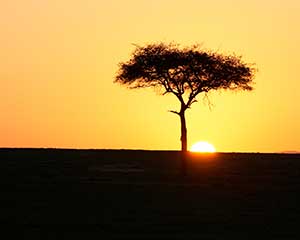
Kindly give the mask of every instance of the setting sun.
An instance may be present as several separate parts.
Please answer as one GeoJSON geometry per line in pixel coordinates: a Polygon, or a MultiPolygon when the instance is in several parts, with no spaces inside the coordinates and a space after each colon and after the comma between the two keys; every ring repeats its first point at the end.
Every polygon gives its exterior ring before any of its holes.
{"type": "Polygon", "coordinates": [[[216,151],[215,147],[211,144],[207,142],[201,141],[199,142],[198,142],[192,145],[192,147],[190,149],[191,152],[195,152],[210,153],[216,152],[216,151]]]}

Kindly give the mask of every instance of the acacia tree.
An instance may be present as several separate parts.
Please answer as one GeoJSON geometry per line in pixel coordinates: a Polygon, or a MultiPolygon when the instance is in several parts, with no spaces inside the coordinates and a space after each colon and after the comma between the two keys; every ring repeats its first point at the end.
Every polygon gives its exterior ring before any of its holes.
{"type": "Polygon", "coordinates": [[[120,64],[119,71],[114,81],[132,88],[159,87],[164,90],[162,94],[173,94],[180,101],[180,111],[170,111],[180,116],[181,129],[182,173],[186,174],[187,133],[185,116],[185,112],[191,105],[197,101],[196,98],[200,93],[206,93],[212,90],[226,89],[235,90],[252,90],[252,86],[255,70],[251,64],[244,63],[241,58],[234,55],[223,55],[215,52],[202,50],[197,45],[189,48],[179,48],[178,45],[160,43],[156,44],[149,44],[142,47],[137,45],[129,61],[120,64]]]}

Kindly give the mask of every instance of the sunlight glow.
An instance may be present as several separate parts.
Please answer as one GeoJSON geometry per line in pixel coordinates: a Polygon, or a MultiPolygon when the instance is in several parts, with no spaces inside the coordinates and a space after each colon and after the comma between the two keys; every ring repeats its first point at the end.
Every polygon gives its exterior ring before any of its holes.
{"type": "Polygon", "coordinates": [[[207,142],[203,141],[199,141],[201,142],[198,142],[192,145],[192,147],[190,149],[191,152],[195,152],[208,153],[212,153],[216,152],[216,151],[215,147],[211,144],[207,142]]]}

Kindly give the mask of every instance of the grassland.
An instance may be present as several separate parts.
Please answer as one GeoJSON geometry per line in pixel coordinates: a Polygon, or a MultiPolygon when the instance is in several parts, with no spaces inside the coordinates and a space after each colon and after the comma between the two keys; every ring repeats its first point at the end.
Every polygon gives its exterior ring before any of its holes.
{"type": "Polygon", "coordinates": [[[193,154],[189,155],[188,176],[184,178],[180,174],[180,164],[179,153],[175,151],[92,150],[36,149],[0,149],[0,165],[1,209],[0,223],[10,235],[19,235],[19,239],[104,239],[108,237],[134,239],[154,239],[158,238],[179,239],[250,239],[257,237],[264,239],[300,239],[300,154],[219,153],[211,155],[193,154]]]}

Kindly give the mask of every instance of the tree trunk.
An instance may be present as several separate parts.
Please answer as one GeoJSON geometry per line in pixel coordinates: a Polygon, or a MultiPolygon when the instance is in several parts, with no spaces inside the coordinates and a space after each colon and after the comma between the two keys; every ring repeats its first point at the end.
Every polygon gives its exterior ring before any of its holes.
{"type": "Polygon", "coordinates": [[[181,123],[181,170],[183,175],[186,176],[187,174],[187,132],[185,116],[185,110],[181,110],[179,114],[181,123]]]}

